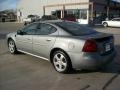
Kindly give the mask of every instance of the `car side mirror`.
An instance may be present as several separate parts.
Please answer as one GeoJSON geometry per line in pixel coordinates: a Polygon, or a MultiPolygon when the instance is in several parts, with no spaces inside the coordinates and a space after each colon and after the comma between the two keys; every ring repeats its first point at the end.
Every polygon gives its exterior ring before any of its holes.
{"type": "Polygon", "coordinates": [[[18,30],[17,33],[19,35],[24,35],[24,32],[22,30],[18,30]]]}

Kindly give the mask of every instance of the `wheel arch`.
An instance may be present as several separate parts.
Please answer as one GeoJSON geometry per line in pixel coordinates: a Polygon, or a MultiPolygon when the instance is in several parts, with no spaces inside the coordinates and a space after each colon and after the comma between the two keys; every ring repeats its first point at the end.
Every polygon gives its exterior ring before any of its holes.
{"type": "Polygon", "coordinates": [[[104,23],[103,21],[103,25],[105,23],[109,23],[105,21],[104,23]]]}
{"type": "Polygon", "coordinates": [[[15,44],[15,40],[13,38],[9,37],[7,39],[7,44],[9,48],[9,42],[10,40],[14,42],[14,52],[11,52],[11,54],[17,54],[18,52],[15,44]]]}
{"type": "MultiPolygon", "coordinates": [[[[61,51],[65,53],[68,57],[70,61],[71,62],[71,61],[70,57],[66,51],[60,48],[56,48],[58,47],[54,48],[53,48],[50,53],[50,62],[52,62],[53,53],[57,51],[61,51]]],[[[71,64],[72,64],[73,63],[71,63],[71,64]]]]}
{"type": "Polygon", "coordinates": [[[7,46],[9,41],[9,40],[13,40],[10,36],[7,40],[7,46]]]}

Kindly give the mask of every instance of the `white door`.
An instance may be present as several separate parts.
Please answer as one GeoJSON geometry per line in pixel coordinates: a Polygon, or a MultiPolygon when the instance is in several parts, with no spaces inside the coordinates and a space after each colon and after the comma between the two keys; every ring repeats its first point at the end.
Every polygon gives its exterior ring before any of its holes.
{"type": "Polygon", "coordinates": [[[116,27],[120,27],[120,19],[116,19],[115,23],[116,25],[116,27]]]}
{"type": "Polygon", "coordinates": [[[120,27],[120,19],[118,18],[114,18],[116,19],[111,19],[113,20],[109,21],[108,25],[109,23],[109,26],[118,27],[120,27]]]}

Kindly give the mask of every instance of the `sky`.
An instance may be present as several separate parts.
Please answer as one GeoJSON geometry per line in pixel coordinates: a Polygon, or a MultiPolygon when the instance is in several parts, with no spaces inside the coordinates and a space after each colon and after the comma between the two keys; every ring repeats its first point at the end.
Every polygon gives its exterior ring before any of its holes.
{"type": "Polygon", "coordinates": [[[0,11],[8,9],[16,9],[16,4],[18,0],[0,0],[0,11]]]}
{"type": "MultiPolygon", "coordinates": [[[[8,9],[16,9],[16,3],[19,1],[17,0],[0,0],[0,11],[8,9]]],[[[120,2],[120,0],[114,0],[112,1],[116,1],[120,2]]]]}

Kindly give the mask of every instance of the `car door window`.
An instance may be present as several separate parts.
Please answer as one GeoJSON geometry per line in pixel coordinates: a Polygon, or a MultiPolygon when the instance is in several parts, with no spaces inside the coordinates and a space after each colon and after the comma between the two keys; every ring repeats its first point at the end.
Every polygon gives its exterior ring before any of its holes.
{"type": "Polygon", "coordinates": [[[41,35],[48,35],[56,32],[58,30],[56,28],[48,24],[41,23],[41,25],[40,23],[38,28],[40,29],[37,29],[37,30],[36,34],[41,35]]]}
{"type": "Polygon", "coordinates": [[[36,31],[38,25],[39,24],[35,23],[33,24],[32,24],[23,29],[24,36],[25,35],[34,35],[36,31]]]}

